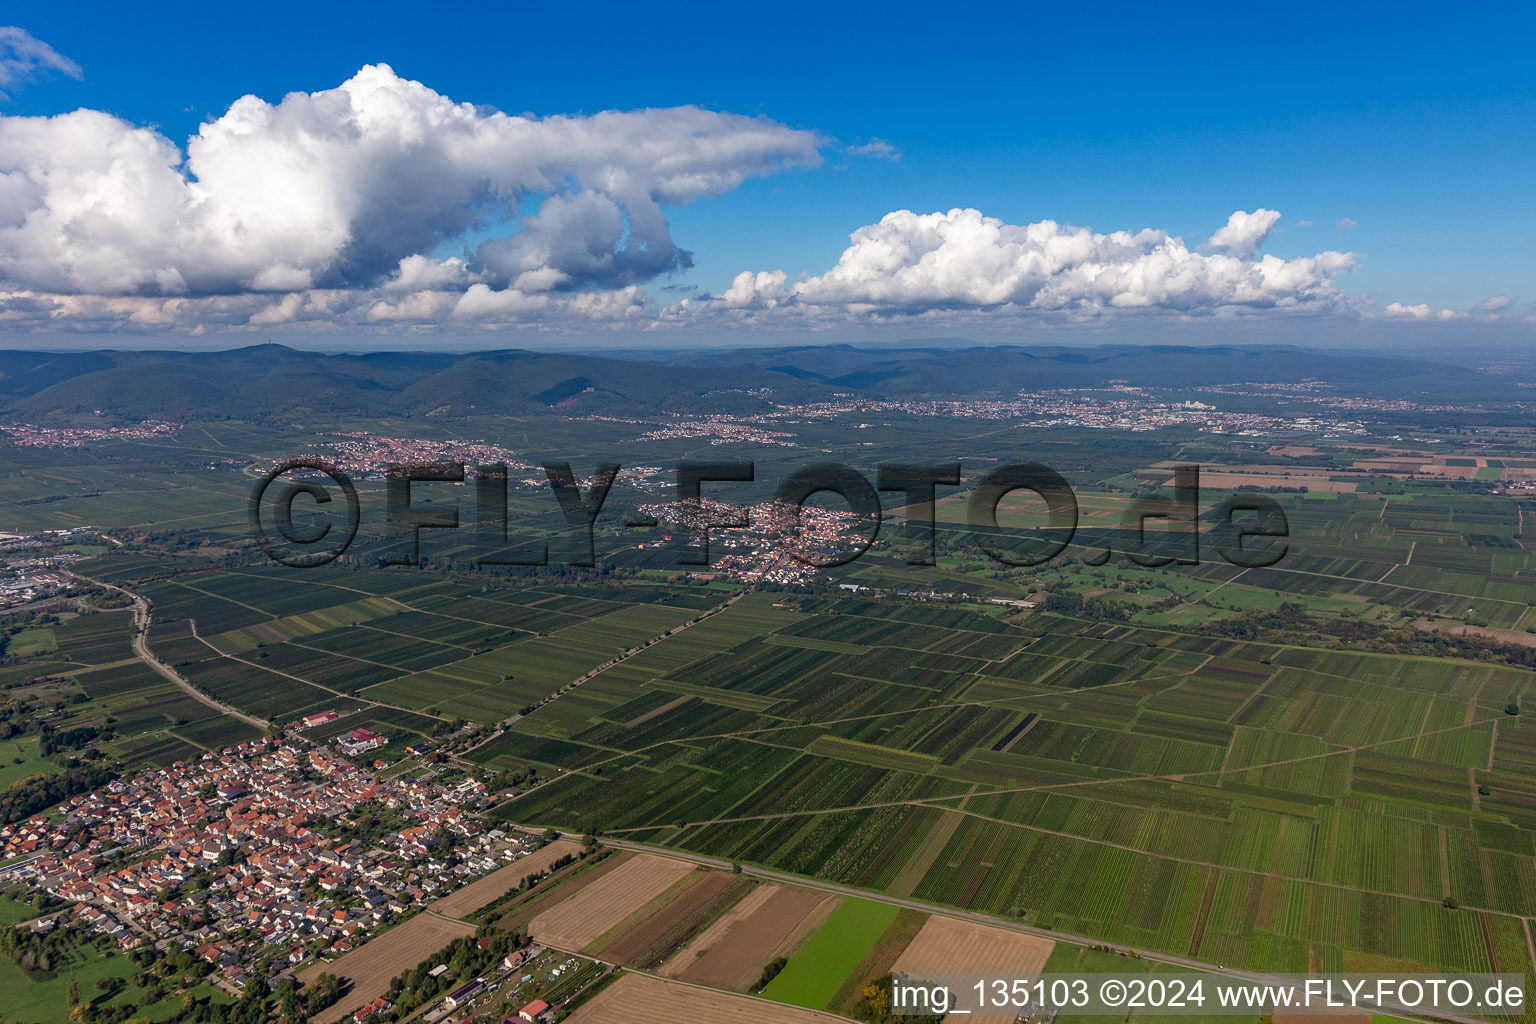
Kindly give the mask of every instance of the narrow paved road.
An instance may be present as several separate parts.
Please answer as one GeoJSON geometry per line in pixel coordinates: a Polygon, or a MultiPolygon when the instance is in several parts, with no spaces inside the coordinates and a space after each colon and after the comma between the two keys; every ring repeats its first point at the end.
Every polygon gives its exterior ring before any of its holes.
{"type": "Polygon", "coordinates": [[[135,630],[132,646],[137,657],[163,677],[176,685],[196,700],[221,713],[229,715],[263,730],[271,730],[271,723],[238,710],[211,697],[199,690],[170,667],[157,659],[147,647],[147,635],[151,622],[151,616],[147,600],[125,588],[70,572],[75,578],[123,594],[132,600],[135,630]]]}

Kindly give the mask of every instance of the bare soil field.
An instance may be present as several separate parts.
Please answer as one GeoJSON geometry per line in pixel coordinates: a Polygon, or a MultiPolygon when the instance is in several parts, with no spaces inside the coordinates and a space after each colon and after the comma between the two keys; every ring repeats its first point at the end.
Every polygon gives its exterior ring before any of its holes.
{"type": "Polygon", "coordinates": [[[551,864],[562,856],[580,854],[580,844],[569,840],[557,840],[431,904],[431,909],[448,917],[462,917],[494,901],[521,884],[528,877],[548,869],[551,864]]]}
{"type": "Polygon", "coordinates": [[[822,1024],[843,1019],[831,1015],[751,997],[699,988],[646,975],[628,973],[576,1010],[568,1019],[571,1024],[611,1024],[617,1020],[632,1024],[675,1024],[679,1021],[704,1021],[731,1024],[822,1024]]]}
{"type": "Polygon", "coordinates": [[[568,951],[578,951],[590,944],[631,913],[661,894],[696,868],[692,863],[648,854],[639,854],[580,890],[565,897],[531,921],[531,932],[537,941],[568,951]]]}
{"type": "Polygon", "coordinates": [[[1426,468],[1423,475],[1437,475],[1457,479],[1475,479],[1479,467],[1473,466],[1438,465],[1426,468]]]}
{"type": "Polygon", "coordinates": [[[607,937],[593,952],[606,962],[647,966],[639,959],[671,931],[682,928],[711,901],[730,888],[735,876],[720,872],[708,872],[668,898],[664,905],[656,906],[655,901],[641,910],[641,919],[616,936],[607,937]]]}
{"type": "Polygon", "coordinates": [[[330,963],[314,963],[297,973],[298,981],[306,983],[321,973],[331,973],[352,982],[352,988],[334,1004],[311,1018],[312,1024],[333,1024],[372,999],[387,992],[390,980],[395,976],[415,966],[456,938],[474,934],[474,926],[462,922],[447,920],[429,912],[423,912],[330,963]]]}
{"type": "Polygon", "coordinates": [[[519,905],[511,916],[503,919],[503,927],[528,932],[530,921],[609,873],[619,868],[636,854],[629,851],[619,851],[608,855],[596,864],[587,863],[574,870],[577,874],[563,873],[561,877],[537,889],[519,905]]]}
{"type": "Polygon", "coordinates": [[[1507,643],[1525,646],[1536,646],[1536,634],[1527,633],[1522,630],[1499,629],[1461,624],[1443,620],[1431,620],[1420,616],[1411,623],[1414,627],[1423,630],[1444,632],[1457,635],[1477,635],[1507,643]]]}
{"type": "Polygon", "coordinates": [[[1362,459],[1352,462],[1351,468],[1364,471],[1384,472],[1390,474],[1416,474],[1433,468],[1433,463],[1418,459],[1362,459]]]}
{"type": "Polygon", "coordinates": [[[658,973],[670,978],[678,978],[716,945],[739,923],[753,914],[782,888],[775,883],[764,883],[759,885],[745,897],[702,932],[688,945],[659,968],[658,973]]]}
{"type": "MultiPolygon", "coordinates": [[[[826,919],[819,912],[825,903],[835,907],[841,900],[810,889],[793,886],[776,888],[752,913],[740,918],[705,951],[680,971],[678,976],[686,981],[724,988],[743,988],[757,981],[762,965],[775,956],[798,934],[801,942],[814,928],[803,927],[815,918],[826,919]]],[[[690,957],[690,950],[684,949],[679,960],[690,957]]]]}
{"type": "MultiPolygon", "coordinates": [[[[1248,486],[1265,487],[1306,487],[1309,491],[1326,492],[1354,492],[1358,486],[1357,481],[1330,479],[1330,472],[1295,469],[1272,472],[1255,471],[1270,467],[1245,467],[1245,471],[1202,470],[1200,481],[1203,487],[1226,489],[1248,486]]],[[[1164,483],[1172,483],[1171,475],[1164,483]]]]}

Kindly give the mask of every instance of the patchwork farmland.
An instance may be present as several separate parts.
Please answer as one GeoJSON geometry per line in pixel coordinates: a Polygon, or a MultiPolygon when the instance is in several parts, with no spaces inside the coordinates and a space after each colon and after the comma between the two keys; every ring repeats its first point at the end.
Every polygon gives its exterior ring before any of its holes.
{"type": "MultiPolygon", "coordinates": [[[[754,592],[729,604],[725,588],[503,586],[383,571],[286,575],[266,569],[198,573],[138,584],[154,603],[158,655],[211,695],[279,721],[334,707],[346,713],[317,739],[363,725],[400,736],[431,736],[466,718],[499,726],[464,756],[492,770],[540,770],[549,779],[496,812],[512,823],[610,834],[1025,922],[1083,938],[1274,971],[1303,961],[1332,966],[1371,957],[1457,970],[1523,969],[1532,957],[1523,922],[1536,911],[1533,798],[1524,777],[1530,725],[1511,709],[1533,694],[1532,672],[1504,664],[1193,633],[1165,613],[1113,623],[1042,610],[1021,619],[1002,609],[754,592]]],[[[599,938],[597,918],[562,938],[582,948],[599,938]]],[[[697,969],[722,978],[731,968],[707,960],[697,969]]],[[[109,673],[94,680],[104,700],[115,683],[109,673]]]]}
{"type": "MultiPolygon", "coordinates": [[[[296,572],[243,557],[231,527],[193,527],[171,544],[132,537],[141,550],[94,552],[71,563],[73,572],[126,587],[151,603],[150,651],[202,693],[281,728],[332,710],[338,717],[294,730],[304,742],[333,746],[360,728],[389,740],[376,771],[423,779],[439,772],[485,783],[490,828],[550,830],[645,846],[587,859],[527,888],[520,870],[490,875],[431,909],[445,917],[521,932],[568,955],[625,971],[575,1016],[627,992],[667,1013],[709,988],[707,1013],[777,1011],[859,1018],[866,987],[891,971],[1064,963],[1102,946],[1255,971],[1531,971],[1536,903],[1536,751],[1530,499],[1468,490],[1497,458],[1460,466],[1437,454],[1403,460],[1350,453],[1346,469],[1313,465],[1331,445],[1262,446],[1237,459],[1234,441],[1188,433],[1178,442],[1243,487],[1313,487],[1271,493],[1291,517],[1293,549],[1275,566],[1142,566],[1094,558],[1142,489],[1161,485],[1173,453],[1156,439],[1124,437],[1080,494],[1083,538],[1062,562],[1033,570],[989,566],[968,535],[963,497],[940,500],[936,567],[909,567],[887,546],[812,586],[751,588],[723,573],[680,573],[645,531],[600,528],[598,571],[492,571],[461,557],[462,535],[432,548],[432,570],[381,565],[389,540],[365,529],[357,554],[334,566],[296,572]],[[675,853],[743,867],[739,874],[671,858],[675,853]]],[[[200,758],[260,733],[185,693],[136,657],[129,612],[100,602],[14,634],[0,678],[17,697],[45,694],[51,732],[101,729],[105,756],[138,768],[200,758]]],[[[385,959],[345,962],[375,992],[422,957],[384,944],[393,930],[359,947],[385,959]]],[[[31,735],[7,742],[6,784],[64,769],[31,735]]],[[[853,426],[839,424],[828,446],[858,444],[853,426]]]]}

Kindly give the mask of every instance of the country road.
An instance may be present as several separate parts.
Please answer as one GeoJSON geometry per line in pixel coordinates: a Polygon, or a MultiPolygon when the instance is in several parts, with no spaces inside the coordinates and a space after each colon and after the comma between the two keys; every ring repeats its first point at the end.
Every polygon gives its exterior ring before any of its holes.
{"type": "Polygon", "coordinates": [[[146,599],[122,587],[71,572],[70,575],[85,582],[124,594],[132,600],[135,629],[132,645],[136,656],[163,677],[176,685],[197,701],[221,713],[226,714],[263,730],[271,730],[271,723],[238,710],[211,697],[199,690],[169,666],[158,660],[147,647],[147,636],[151,621],[149,605],[146,599]]]}

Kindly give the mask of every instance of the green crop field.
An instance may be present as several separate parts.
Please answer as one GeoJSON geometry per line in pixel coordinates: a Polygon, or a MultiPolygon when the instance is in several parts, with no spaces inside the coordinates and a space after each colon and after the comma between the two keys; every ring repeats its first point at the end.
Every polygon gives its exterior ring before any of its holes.
{"type": "Polygon", "coordinates": [[[843,901],[830,917],[789,959],[785,967],[763,992],[767,998],[820,1010],[830,1003],[846,979],[900,912],[892,905],[851,898],[843,901]]]}

